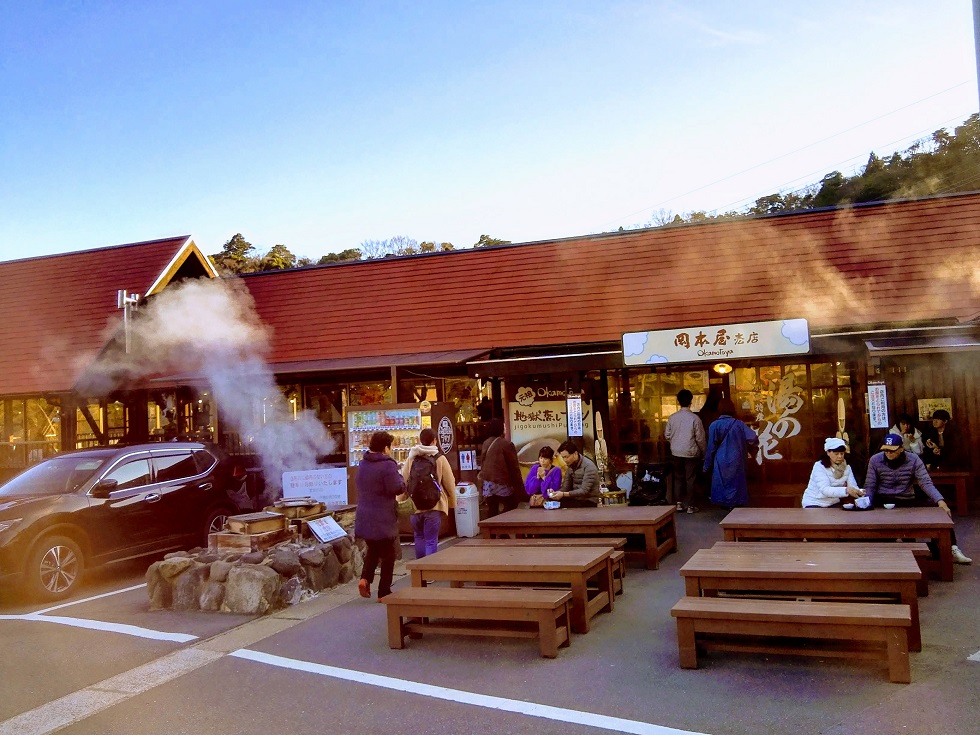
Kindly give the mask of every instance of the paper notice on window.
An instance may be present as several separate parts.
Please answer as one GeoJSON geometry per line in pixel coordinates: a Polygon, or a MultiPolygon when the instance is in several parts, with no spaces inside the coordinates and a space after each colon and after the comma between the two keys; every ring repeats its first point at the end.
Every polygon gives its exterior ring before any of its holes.
{"type": "Polygon", "coordinates": [[[889,428],[890,424],[888,418],[887,395],[886,385],[883,383],[869,383],[868,388],[868,408],[871,428],[889,428]]]}

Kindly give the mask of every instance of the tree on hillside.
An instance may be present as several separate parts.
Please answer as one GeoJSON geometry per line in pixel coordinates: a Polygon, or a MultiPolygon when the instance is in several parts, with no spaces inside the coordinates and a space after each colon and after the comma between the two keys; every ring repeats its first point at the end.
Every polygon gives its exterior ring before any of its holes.
{"type": "Polygon", "coordinates": [[[255,249],[253,245],[244,239],[242,233],[235,233],[224,245],[219,253],[210,256],[214,264],[223,273],[243,273],[258,270],[258,264],[252,254],[255,249]]]}
{"type": "Polygon", "coordinates": [[[487,247],[499,245],[510,244],[509,240],[498,239],[482,233],[478,240],[474,245],[474,247],[487,247]]]}
{"type": "Polygon", "coordinates": [[[349,248],[336,253],[329,253],[321,257],[317,262],[319,265],[342,262],[356,261],[362,259],[362,253],[360,249],[354,248],[349,248]]]}
{"type": "Polygon", "coordinates": [[[280,244],[276,244],[270,250],[261,260],[261,266],[260,270],[280,270],[292,268],[296,266],[297,257],[284,245],[280,244]]]}

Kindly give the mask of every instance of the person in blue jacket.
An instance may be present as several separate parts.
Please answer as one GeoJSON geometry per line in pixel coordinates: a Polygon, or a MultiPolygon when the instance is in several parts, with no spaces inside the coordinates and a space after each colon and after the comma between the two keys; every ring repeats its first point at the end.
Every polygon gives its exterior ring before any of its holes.
{"type": "Polygon", "coordinates": [[[376,568],[380,560],[380,574],[378,592],[378,600],[391,593],[398,532],[397,498],[405,493],[406,487],[405,482],[392,455],[393,435],[382,431],[371,435],[369,447],[358,466],[356,478],[357,500],[354,530],[356,537],[364,540],[367,547],[361,576],[358,585],[359,593],[362,597],[369,598],[376,568]]]}
{"type": "Polygon", "coordinates": [[[735,407],[731,400],[725,399],[719,403],[719,416],[709,427],[703,471],[711,474],[711,502],[729,509],[733,507],[746,505],[748,501],[746,462],[758,449],[758,436],[744,423],[735,417],[735,407]]]}

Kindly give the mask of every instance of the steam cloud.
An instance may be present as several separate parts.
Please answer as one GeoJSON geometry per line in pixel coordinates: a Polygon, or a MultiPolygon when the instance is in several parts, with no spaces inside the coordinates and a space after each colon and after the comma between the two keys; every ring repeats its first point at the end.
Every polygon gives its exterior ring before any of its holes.
{"type": "Polygon", "coordinates": [[[271,334],[256,312],[252,298],[241,281],[233,278],[191,280],[172,286],[153,298],[131,321],[129,355],[114,355],[111,370],[104,366],[103,377],[109,377],[112,383],[154,375],[201,375],[211,384],[222,421],[239,434],[243,443],[251,444],[259,457],[265,474],[267,490],[277,494],[281,489],[282,471],[315,469],[318,456],[330,453],[335,443],[312,412],[301,410],[293,421],[293,409],[282,394],[266,361],[271,334]]]}

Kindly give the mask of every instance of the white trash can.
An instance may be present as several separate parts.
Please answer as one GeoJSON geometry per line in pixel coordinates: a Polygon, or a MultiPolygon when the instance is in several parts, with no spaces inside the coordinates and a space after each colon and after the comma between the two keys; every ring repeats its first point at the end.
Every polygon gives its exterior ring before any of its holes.
{"type": "Polygon", "coordinates": [[[456,500],[455,515],[457,536],[464,537],[476,537],[479,533],[480,496],[475,484],[466,482],[456,484],[456,500]]]}

